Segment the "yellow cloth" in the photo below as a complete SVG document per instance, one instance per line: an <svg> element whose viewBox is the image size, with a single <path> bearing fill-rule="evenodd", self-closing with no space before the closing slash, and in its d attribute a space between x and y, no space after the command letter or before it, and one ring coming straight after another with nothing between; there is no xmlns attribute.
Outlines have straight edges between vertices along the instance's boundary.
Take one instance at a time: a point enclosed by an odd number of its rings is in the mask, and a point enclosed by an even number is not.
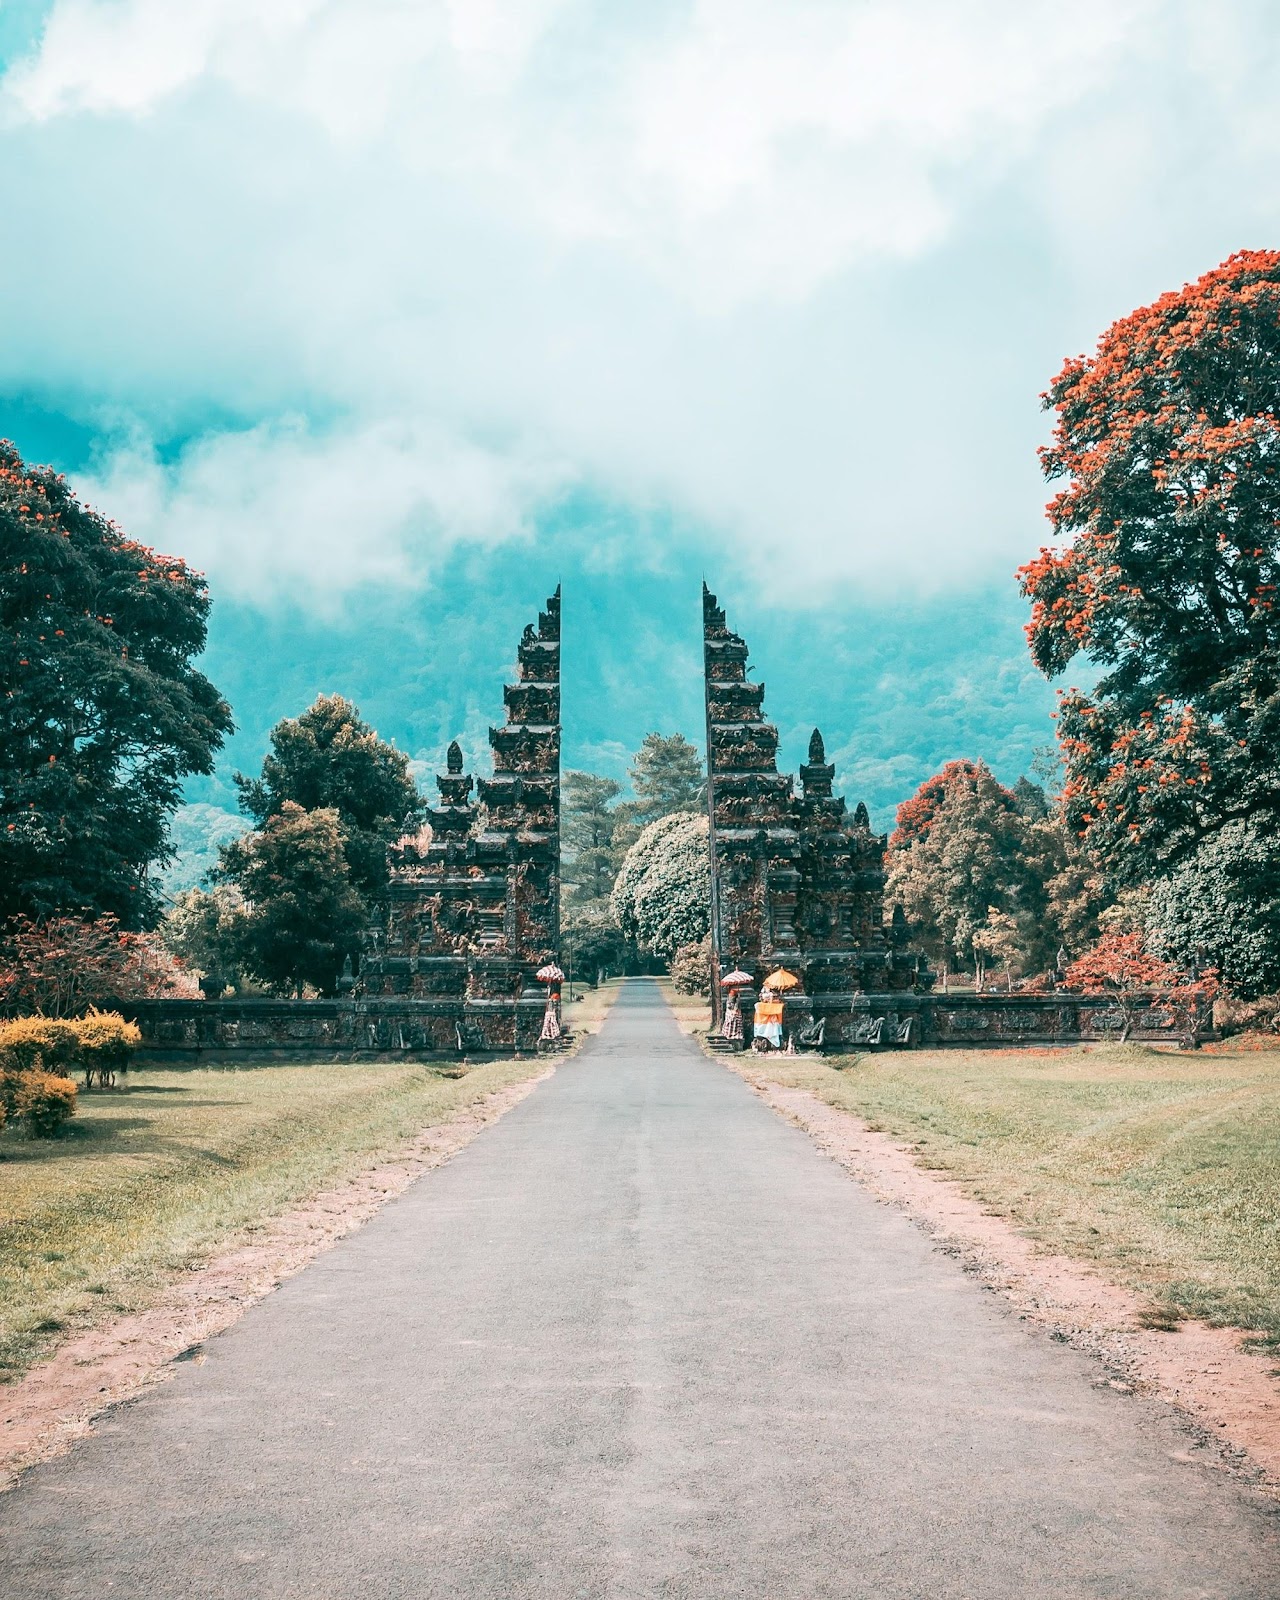
<svg viewBox="0 0 1280 1600"><path fill-rule="evenodd" d="M782 1001L758 1001L754 1008L754 1021L757 1026L773 1022L781 1024L784 1014L784 1006Z"/></svg>

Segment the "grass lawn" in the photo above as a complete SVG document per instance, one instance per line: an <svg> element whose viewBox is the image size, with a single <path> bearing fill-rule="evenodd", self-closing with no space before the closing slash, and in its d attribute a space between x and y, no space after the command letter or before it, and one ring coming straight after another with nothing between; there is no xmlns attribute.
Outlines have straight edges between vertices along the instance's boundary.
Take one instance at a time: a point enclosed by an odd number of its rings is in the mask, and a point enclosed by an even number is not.
<svg viewBox="0 0 1280 1600"><path fill-rule="evenodd" d="M1280 1350L1280 1052L1235 1050L1168 1053L1126 1046L1036 1051L909 1051L840 1058L748 1058L743 1064L777 1082L806 1089L915 1147L921 1165L947 1170L976 1196L1054 1250L1096 1262L1109 1277L1151 1296L1158 1318L1194 1317L1255 1330L1262 1344Z"/></svg>
<svg viewBox="0 0 1280 1600"><path fill-rule="evenodd" d="M442 1122L488 1093L525 1079L545 1068L544 1059L479 1064L456 1080L416 1064L140 1068L130 1073L118 1091L81 1093L78 1113L61 1141L28 1141L12 1130L0 1135L0 1381L12 1381L62 1334L144 1305L173 1274L201 1261L235 1233L361 1170L429 1125Z"/></svg>

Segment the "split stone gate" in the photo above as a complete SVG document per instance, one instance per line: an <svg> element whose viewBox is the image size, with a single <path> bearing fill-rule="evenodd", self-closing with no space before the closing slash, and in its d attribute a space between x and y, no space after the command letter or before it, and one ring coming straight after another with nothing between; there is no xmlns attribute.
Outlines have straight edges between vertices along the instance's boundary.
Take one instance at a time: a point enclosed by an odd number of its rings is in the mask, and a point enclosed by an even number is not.
<svg viewBox="0 0 1280 1600"><path fill-rule="evenodd" d="M493 776L468 775L458 742L450 744L426 832L392 847L388 901L335 1000L149 1001L131 1006L152 1052L249 1051L474 1054L533 1050L541 1033L547 990L536 971L559 960L561 688L561 597L559 588L518 642L516 680L504 687L505 723L490 729ZM763 716L764 685L747 680L748 647L704 584L703 603L713 1022L722 1017L719 977L733 965L760 979L782 965L800 980L786 998L785 1028L803 1045L839 1049L884 1045L1058 1042L1105 1037L1115 1023L1106 1000L1061 994L939 996L926 960L912 949L901 913L886 923L883 906L885 836L874 834L864 804L847 811L816 728L796 786L777 766L778 731ZM1139 1037L1173 1037L1182 1021L1155 1004L1138 1019Z"/></svg>

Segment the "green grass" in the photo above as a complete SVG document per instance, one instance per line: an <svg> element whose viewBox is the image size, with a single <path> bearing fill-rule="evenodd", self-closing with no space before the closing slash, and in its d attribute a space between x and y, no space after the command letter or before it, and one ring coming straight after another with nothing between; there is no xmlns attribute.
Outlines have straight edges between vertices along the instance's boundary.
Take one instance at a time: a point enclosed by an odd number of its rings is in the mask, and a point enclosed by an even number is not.
<svg viewBox="0 0 1280 1600"><path fill-rule="evenodd" d="M898 1052L818 1061L751 1060L769 1079L807 1089L915 1147L921 1165L946 1170L985 1203L1048 1247L1095 1262L1110 1276L1149 1297L1153 1326L1191 1317L1251 1329L1260 1345L1280 1350L1280 1052L1166 1053L1130 1046L1050 1051Z"/></svg>
<svg viewBox="0 0 1280 1600"><path fill-rule="evenodd" d="M66 1138L31 1142L12 1130L0 1135L0 1381L12 1381L61 1336L148 1303L172 1276L199 1263L231 1237L370 1164L429 1125L443 1122L489 1092L531 1077L545 1062L530 1059L479 1065L455 1080L416 1064L392 1064L143 1069L132 1071L120 1091L83 1093Z"/></svg>

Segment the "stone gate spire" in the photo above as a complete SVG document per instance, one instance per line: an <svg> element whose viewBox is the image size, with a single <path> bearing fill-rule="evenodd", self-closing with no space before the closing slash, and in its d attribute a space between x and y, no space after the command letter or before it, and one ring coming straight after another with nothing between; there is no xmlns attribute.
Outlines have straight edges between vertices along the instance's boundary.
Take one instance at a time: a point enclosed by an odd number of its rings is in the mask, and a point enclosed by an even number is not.
<svg viewBox="0 0 1280 1600"><path fill-rule="evenodd" d="M727 627L724 612L704 583L703 618L707 743L708 802L714 877L715 947L719 959L737 964L792 958L797 950L794 920L799 880L797 869L799 838L795 825L791 777L777 772L778 730L762 717L765 685L747 681L748 650L744 640Z"/></svg>
<svg viewBox="0 0 1280 1600"><path fill-rule="evenodd" d="M389 904L385 923L370 930L363 965L365 1047L488 1051L533 1048L541 1028L546 990L534 978L539 967L559 957L560 769L560 591L558 587L535 624L526 626L517 650L517 681L505 687L506 721L488 732L495 772L477 782L465 772L462 748L455 738L446 750L445 771L435 779L441 798L427 813L431 839L406 839L391 850Z"/></svg>

